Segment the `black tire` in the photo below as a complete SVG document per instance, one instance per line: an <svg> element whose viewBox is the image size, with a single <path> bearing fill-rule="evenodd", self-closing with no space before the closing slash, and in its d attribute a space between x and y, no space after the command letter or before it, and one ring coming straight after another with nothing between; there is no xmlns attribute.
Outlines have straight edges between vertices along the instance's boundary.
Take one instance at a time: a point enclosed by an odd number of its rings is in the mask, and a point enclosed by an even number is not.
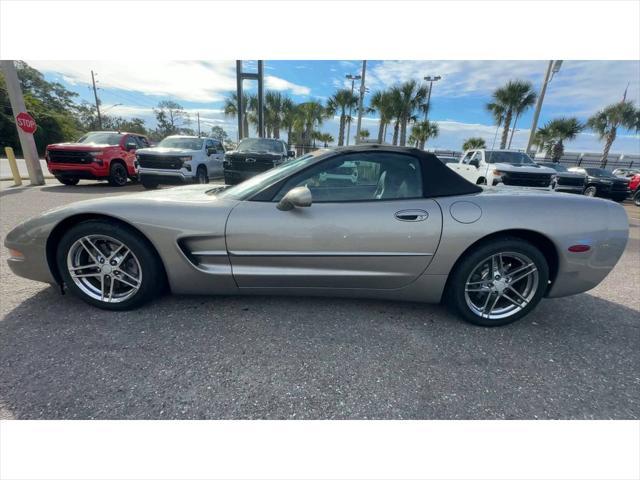
<svg viewBox="0 0 640 480"><path fill-rule="evenodd" d="M59 242L56 253L56 261L59 271L67 290L84 301L96 307L108 310L128 310L136 308L158 296L163 290L165 279L164 269L150 242L134 230L124 225L106 220L89 220L78 224L68 230ZM140 284L136 292L129 298L118 303L112 303L91 297L80 288L73 280L67 266L67 256L70 250L79 239L88 235L103 235L121 242L134 255L140 266ZM113 272L111 277L115 278Z"/></svg>
<svg viewBox="0 0 640 480"><path fill-rule="evenodd" d="M634 193L633 198L633 202L636 206L640 207L640 188Z"/></svg>
<svg viewBox="0 0 640 480"><path fill-rule="evenodd" d="M232 177L225 174L224 177L224 181L225 185L234 185L238 183Z"/></svg>
<svg viewBox="0 0 640 480"><path fill-rule="evenodd" d="M131 176L130 178L129 176L129 181L130 179L131 183L136 184L140 181L139 180L138 176Z"/></svg>
<svg viewBox="0 0 640 480"><path fill-rule="evenodd" d="M140 182L145 189L153 190L158 188L159 184L155 181L142 177L140 181Z"/></svg>
<svg viewBox="0 0 640 480"><path fill-rule="evenodd" d="M594 185L590 185L586 187L583 192L583 195L593 197L597 196L598 192L597 187Z"/></svg>
<svg viewBox="0 0 640 480"><path fill-rule="evenodd" d="M199 165L196 172L195 182L199 184L207 184L209 183L209 179L207 170L206 166L202 165Z"/></svg>
<svg viewBox="0 0 640 480"><path fill-rule="evenodd" d="M479 178L476 183L478 185L487 185L487 181L486 178Z"/></svg>
<svg viewBox="0 0 640 480"><path fill-rule="evenodd" d="M67 177L57 176L56 179L61 183L65 185L72 186L77 185L79 182L79 178L73 177Z"/></svg>
<svg viewBox="0 0 640 480"><path fill-rule="evenodd" d="M490 327L505 325L511 323L528 314L538 303L545 293L548 284L549 274L549 269L546 259L539 249L525 240L515 237L506 237L498 239L493 239L475 246L455 267L448 280L444 300L452 310L468 322L476 325ZM537 270L537 281L532 277L531 284L537 284L527 304L511 314L502 318L492 318L481 316L468 305L466 295L467 281L478 266L483 264L484 260L493 255L506 252L522 255L533 263ZM489 295L490 299L496 298Z"/></svg>
<svg viewBox="0 0 640 480"><path fill-rule="evenodd" d="M120 162L112 162L110 167L110 171L108 179L109 185L117 187L121 187L126 185L129 177L126 166Z"/></svg>

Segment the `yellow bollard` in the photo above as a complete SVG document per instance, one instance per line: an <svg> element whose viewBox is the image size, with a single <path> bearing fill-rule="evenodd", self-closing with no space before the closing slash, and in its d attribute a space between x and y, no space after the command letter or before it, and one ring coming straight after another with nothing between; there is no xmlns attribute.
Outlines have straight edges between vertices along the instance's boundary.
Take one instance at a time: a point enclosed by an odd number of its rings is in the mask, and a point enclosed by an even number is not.
<svg viewBox="0 0 640 480"><path fill-rule="evenodd" d="M14 186L19 186L23 184L21 178L16 161L13 149L10 147L5 147L5 152L7 156L14 181Z"/></svg>

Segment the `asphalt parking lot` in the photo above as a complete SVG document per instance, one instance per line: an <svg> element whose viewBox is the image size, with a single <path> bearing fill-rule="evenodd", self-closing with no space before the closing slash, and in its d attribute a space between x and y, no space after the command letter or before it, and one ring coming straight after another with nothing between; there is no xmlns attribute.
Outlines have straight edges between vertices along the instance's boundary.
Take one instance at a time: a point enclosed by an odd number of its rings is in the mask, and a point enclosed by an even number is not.
<svg viewBox="0 0 640 480"><path fill-rule="evenodd" d="M6 266L6 249L2 247L0 267L0 418L35 419L578 419L639 419L640 411L640 209L627 204L631 236L625 254L611 275L595 290L572 297L543 301L531 315L505 328L486 329L466 324L438 305L350 299L270 297L203 297L167 296L139 310L122 313L106 312L89 306L69 295L61 296L56 288L15 277ZM1 239L22 220L56 206L100 195L117 195L142 189L136 184L119 190L104 183L82 182L76 187L67 187L51 181L44 187L10 188L11 182L3 182L0 193Z"/></svg>

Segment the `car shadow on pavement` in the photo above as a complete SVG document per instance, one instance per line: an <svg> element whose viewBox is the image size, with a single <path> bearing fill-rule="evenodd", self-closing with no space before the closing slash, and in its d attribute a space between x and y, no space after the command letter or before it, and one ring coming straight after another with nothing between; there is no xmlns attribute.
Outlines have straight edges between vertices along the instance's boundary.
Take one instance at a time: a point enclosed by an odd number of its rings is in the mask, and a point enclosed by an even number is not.
<svg viewBox="0 0 640 480"><path fill-rule="evenodd" d="M42 187L42 191L47 193L82 194L96 194L108 192L113 193L119 192L128 193L140 191L144 191L144 187L138 183L128 182L124 187L116 187L112 186L107 182L92 182L94 183L81 184L70 186L59 184L61 185L49 185Z"/></svg>
<svg viewBox="0 0 640 480"><path fill-rule="evenodd" d="M133 312L108 312L94 308L51 287L41 291L11 310L0 323L0 409L4 418L33 419L204 419L286 418L423 419L568 418L627 419L640 417L639 326L637 311L588 294L543 301L531 315L507 327L490 329L472 326L453 317L443 306L412 303L326 298L260 297L202 297L168 296Z"/></svg>

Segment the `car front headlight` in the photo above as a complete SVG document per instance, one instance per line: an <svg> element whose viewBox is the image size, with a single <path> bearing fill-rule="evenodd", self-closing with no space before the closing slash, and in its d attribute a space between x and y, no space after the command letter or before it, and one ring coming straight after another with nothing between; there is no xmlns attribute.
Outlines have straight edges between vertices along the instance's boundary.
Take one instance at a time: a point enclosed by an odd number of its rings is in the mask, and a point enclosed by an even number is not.
<svg viewBox="0 0 640 480"><path fill-rule="evenodd" d="M500 176L500 177L504 175L504 172L503 172L499 170L493 170L493 172L492 172L494 176Z"/></svg>
<svg viewBox="0 0 640 480"><path fill-rule="evenodd" d="M101 151L91 151L93 152L89 152L89 155L94 158L97 158L102 155L103 152Z"/></svg>
<svg viewBox="0 0 640 480"><path fill-rule="evenodd" d="M188 162L192 160L192 157L190 156L182 156L177 158L183 162Z"/></svg>

